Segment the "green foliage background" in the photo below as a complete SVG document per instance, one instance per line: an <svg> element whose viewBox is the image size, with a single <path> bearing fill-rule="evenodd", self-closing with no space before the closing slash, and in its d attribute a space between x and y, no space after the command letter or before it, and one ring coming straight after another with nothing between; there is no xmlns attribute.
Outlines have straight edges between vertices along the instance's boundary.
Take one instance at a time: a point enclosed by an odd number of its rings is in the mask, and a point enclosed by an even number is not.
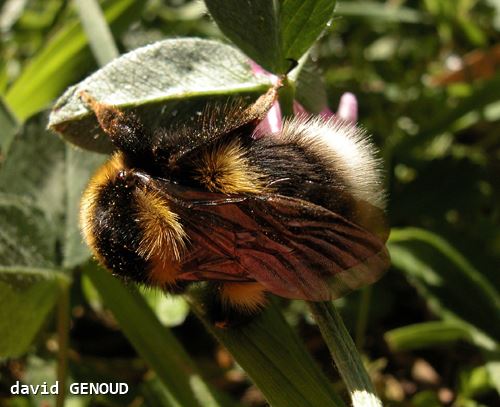
<svg viewBox="0 0 500 407"><path fill-rule="evenodd" d="M330 24L327 1L307 1L313 8L283 16L277 23L262 27L257 16L272 14L268 1L254 14L242 7L236 11L248 19L242 25L222 1L206 1L220 28L211 20L203 2L175 0L108 0L100 3L120 54L161 39L191 36L232 42L270 71L283 72L289 68L285 58L299 58L325 27L325 33L310 51L310 59L298 84L297 98L312 111L320 111L326 101L334 111L342 92L351 91L359 98L359 120L379 145L387 173L388 215L392 230L388 245L394 266L379 283L336 302L363 353L382 400L393 405L496 405L500 388L500 230L499 223L500 127L500 3L494 0L340 1ZM55 99L104 63L99 51L90 47L74 3L85 9L93 2L54 0L0 1L0 90L1 98L0 121L0 404L8 406L28 406L57 401L47 396L11 397L10 386L17 380L32 384L54 381L68 375L68 382L128 382L132 391L126 396L69 396L67 406L162 405L266 405L262 393L274 405L342 405L343 388L302 302L276 302L255 325L232 334L213 332L260 388L261 394L191 313L184 299L166 299L162 295L122 286L92 263L77 230L77 209L81 190L104 156L76 149L46 130L47 113ZM288 10L297 10L302 2L287 0ZM454 77L444 76L451 69L459 70ZM322 374L305 348L323 368ZM198 317L203 311L193 306Z"/></svg>

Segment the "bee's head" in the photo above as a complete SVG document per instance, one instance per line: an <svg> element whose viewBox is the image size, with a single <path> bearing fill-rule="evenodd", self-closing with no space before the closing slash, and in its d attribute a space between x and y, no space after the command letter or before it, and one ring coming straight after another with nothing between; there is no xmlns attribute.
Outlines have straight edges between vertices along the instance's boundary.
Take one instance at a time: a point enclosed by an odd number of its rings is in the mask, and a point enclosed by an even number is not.
<svg viewBox="0 0 500 407"><path fill-rule="evenodd" d="M80 211L80 225L85 239L99 262L114 273L124 278L151 285L166 286L174 284L174 278L177 273L185 246L186 236L177 214L172 211L168 202L157 189L151 188L149 177L127 166L121 153L116 153L96 173L90 181L83 195Z"/></svg>

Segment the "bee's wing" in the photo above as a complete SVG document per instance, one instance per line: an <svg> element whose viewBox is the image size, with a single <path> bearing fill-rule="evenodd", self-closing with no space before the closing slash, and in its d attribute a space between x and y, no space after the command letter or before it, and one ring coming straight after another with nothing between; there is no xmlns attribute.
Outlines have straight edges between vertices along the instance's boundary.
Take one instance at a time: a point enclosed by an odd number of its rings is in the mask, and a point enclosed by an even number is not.
<svg viewBox="0 0 500 407"><path fill-rule="evenodd" d="M277 195L246 197L217 200L193 200L189 206L189 212L182 216L187 233L190 237L193 250L185 264L183 278L190 280L251 281L255 280L262 284L271 292L284 297L319 301L337 298L358 287L376 281L389 266L389 256L382 239L340 216L326 209L303 200Z"/></svg>

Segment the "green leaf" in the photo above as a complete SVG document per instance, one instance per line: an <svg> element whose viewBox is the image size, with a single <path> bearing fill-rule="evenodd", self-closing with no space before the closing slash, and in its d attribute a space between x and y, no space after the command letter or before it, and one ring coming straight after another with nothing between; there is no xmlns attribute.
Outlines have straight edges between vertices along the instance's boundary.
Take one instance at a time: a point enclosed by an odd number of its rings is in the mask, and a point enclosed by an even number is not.
<svg viewBox="0 0 500 407"><path fill-rule="evenodd" d="M163 383L168 391L169 405L182 407L199 406L222 406L227 404L221 402L211 388L204 382L192 361L170 331L162 325L139 292L130 287L126 287L117 279L107 272L93 265L85 266L85 272L101 295L105 303L113 313L127 337L144 359L149 363Z"/></svg>
<svg viewBox="0 0 500 407"><path fill-rule="evenodd" d="M428 302L433 311L445 318L450 317L458 317L475 326L497 340L500 338L500 296L494 286L458 252L442 238L425 230L414 228L392 230L388 244L393 265L405 273L410 282L414 284Z"/></svg>
<svg viewBox="0 0 500 407"><path fill-rule="evenodd" d="M497 346L493 340L485 335L480 333L477 329L470 325L458 320L448 320L444 321L434 321L409 325L394 329L386 332L384 336L386 341L393 350L400 351L412 350L430 347L447 345L453 342L461 340L466 341L481 347L485 350L489 351L494 350Z"/></svg>
<svg viewBox="0 0 500 407"><path fill-rule="evenodd" d="M368 21L377 23L384 22L407 23L412 24L428 24L432 21L429 15L408 7L402 7L396 4L386 3L380 3L364 1L356 1L354 2L340 2L336 10L336 14L340 16L344 16L350 19L355 18L364 18Z"/></svg>
<svg viewBox="0 0 500 407"><path fill-rule="evenodd" d="M493 387L490 379L490 375L485 365L474 368L465 370L461 372L459 379L459 385L457 401L463 399L471 399L480 396L489 391ZM456 405L462 405L459 401Z"/></svg>
<svg viewBox="0 0 500 407"><path fill-rule="evenodd" d="M402 148L407 150L413 147L421 146L422 143L431 141L435 136L448 131L461 119L472 112L477 112L481 113L487 106L500 100L500 96L497 90L500 86L500 76L498 74L487 80L476 81L472 86L471 94L458 101L454 106L442 109L442 113L438 114L435 119L430 120L423 124L422 129L416 137L407 138L402 145Z"/></svg>
<svg viewBox="0 0 500 407"><path fill-rule="evenodd" d="M18 123L6 105L2 97L0 97L0 127L2 130L0 137L0 154L6 155L13 139L19 127ZM1 166L1 160L0 163Z"/></svg>
<svg viewBox="0 0 500 407"><path fill-rule="evenodd" d="M424 390L414 395L411 400L411 405L417 407L433 407L441 405L441 403L435 391L428 390Z"/></svg>
<svg viewBox="0 0 500 407"><path fill-rule="evenodd" d="M298 61L309 49L332 19L336 1L332 0L268 0L240 1L205 0L208 9L223 33L256 62L269 71L278 74L287 73L293 65L293 61Z"/></svg>
<svg viewBox="0 0 500 407"><path fill-rule="evenodd" d="M327 105L327 96L324 83L320 73L316 65L308 58L301 68L295 81L296 92L295 95L296 100L310 113L317 114L321 112Z"/></svg>
<svg viewBox="0 0 500 407"><path fill-rule="evenodd" d="M113 104L120 108L145 107L142 111L135 111L144 123L153 127L168 125L184 116L182 112L187 109L191 117L196 110L193 101L216 96L245 93L262 93L270 84L266 78L257 78L252 74L247 58L237 50L232 47L213 41L197 39L178 39L159 42L131 52L115 60L77 85L69 88L57 102L50 117L49 126L61 133L68 140L84 148L107 152L111 150L110 142L99 127L95 118L80 99L79 92L85 90L100 102Z"/></svg>
<svg viewBox="0 0 500 407"><path fill-rule="evenodd" d="M28 199L22 197L17 195L0 192L0 266L19 266L50 267L54 265L55 257L56 233L52 225L47 219L44 213Z"/></svg>
<svg viewBox="0 0 500 407"><path fill-rule="evenodd" d="M8 90L6 96L6 101L14 114L21 120L23 120L44 108L68 86L94 66L94 62L84 34L82 28L76 19L67 23L53 36L36 56L30 60L29 64L25 66L20 76ZM126 29L131 21L135 20L144 5L144 0L112 0L105 3L104 8L104 13L114 33L118 34Z"/></svg>
<svg viewBox="0 0 500 407"><path fill-rule="evenodd" d="M165 293L155 290L144 288L141 292L144 297L155 313L157 317L164 326L171 327L181 325L184 321L189 313L189 306L186 300L182 296L176 295L165 295Z"/></svg>
<svg viewBox="0 0 500 407"><path fill-rule="evenodd" d="M496 390L499 395L500 393L500 352L498 352L485 363L485 367L488 373L491 384Z"/></svg>
<svg viewBox="0 0 500 407"><path fill-rule="evenodd" d="M307 351L301 341L284 319L274 304L269 304L264 311L248 324L227 329L216 328L210 320L202 304L204 292L194 292L190 301L192 310L201 320L205 326L228 350L262 392L270 404L275 407L297 407L340 406L344 405L333 389L328 379L324 376Z"/></svg>
<svg viewBox="0 0 500 407"><path fill-rule="evenodd" d="M147 380L141 385L141 394L144 398L144 405L148 406L159 407L168 406L166 407L175 406L179 404L172 404L172 398L168 390L163 384L156 376L152 378Z"/></svg>
<svg viewBox="0 0 500 407"><path fill-rule="evenodd" d="M28 354L25 361L25 372L23 376L23 383L41 383L46 382L51 385L58 379L56 374L57 364L55 360L51 358L44 359L32 354ZM32 406L40 406L42 405L55 406L56 395L44 395L39 393L31 396ZM61 383L59 383L59 388L61 388Z"/></svg>
<svg viewBox="0 0 500 407"><path fill-rule="evenodd" d="M58 295L60 284L67 284L68 280L65 276L52 270L44 269L13 267L12 268L0 266L0 333L0 357L18 357L27 351L54 305Z"/></svg>

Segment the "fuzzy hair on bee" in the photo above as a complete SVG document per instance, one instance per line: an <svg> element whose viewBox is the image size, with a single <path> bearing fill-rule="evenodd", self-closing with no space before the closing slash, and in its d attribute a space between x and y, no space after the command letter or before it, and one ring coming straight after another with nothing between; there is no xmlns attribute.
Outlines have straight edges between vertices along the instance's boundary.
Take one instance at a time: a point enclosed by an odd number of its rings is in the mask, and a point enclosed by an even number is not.
<svg viewBox="0 0 500 407"><path fill-rule="evenodd" d="M274 86L249 107L239 103L208 109L197 123L169 130L149 130L133 115L96 100L85 91L80 97L95 114L100 126L117 148L112 156L92 177L83 195L80 213L80 222L84 238L101 264L121 278L172 292L180 292L192 283L202 281L208 284L215 320L224 325L230 315L253 315L263 307L269 294L312 301L325 301L337 298L359 287L376 281L388 267L389 258L385 245L387 233L384 217L385 196L382 184L381 165L373 145L363 130L352 124L340 120L304 116L286 120L279 134L262 134L256 137L256 129L276 100L278 86Z"/></svg>

